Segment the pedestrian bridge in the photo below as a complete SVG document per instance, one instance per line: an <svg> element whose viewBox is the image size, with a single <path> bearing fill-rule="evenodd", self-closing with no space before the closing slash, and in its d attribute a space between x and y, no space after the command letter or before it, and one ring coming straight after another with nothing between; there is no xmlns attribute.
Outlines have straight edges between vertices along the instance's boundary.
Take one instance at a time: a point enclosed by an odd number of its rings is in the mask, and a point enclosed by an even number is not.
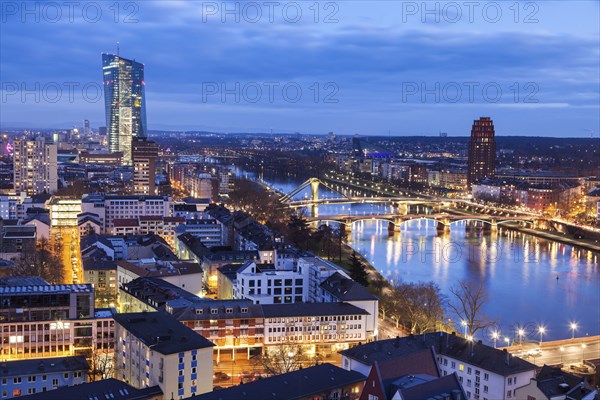
<svg viewBox="0 0 600 400"><path fill-rule="evenodd" d="M351 231L354 223L360 221L381 221L388 222L388 230L400 231L403 224L409 221L420 220L427 220L434 221L438 230L447 231L451 229L451 225L462 221L470 222L484 229L494 230L503 224L516 223L527 225L534 228L538 225L539 219L532 217L492 216L472 215L454 215L442 213L438 214L407 214L403 215L395 214L351 215L321 216L323 217L306 217L307 221L312 224L319 224L329 222L339 223L347 231Z"/></svg>

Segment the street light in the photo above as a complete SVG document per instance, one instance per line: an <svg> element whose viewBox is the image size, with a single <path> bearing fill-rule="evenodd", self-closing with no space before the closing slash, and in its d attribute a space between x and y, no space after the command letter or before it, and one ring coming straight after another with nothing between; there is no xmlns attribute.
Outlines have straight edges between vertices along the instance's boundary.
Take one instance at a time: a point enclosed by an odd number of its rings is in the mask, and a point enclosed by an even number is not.
<svg viewBox="0 0 600 400"><path fill-rule="evenodd" d="M506 346L509 346L510 341L509 337L504 337L504 341L506 344Z"/></svg>
<svg viewBox="0 0 600 400"><path fill-rule="evenodd" d="M495 332L492 332L492 337L494 341L494 348L498 347L497 346L497 341L499 337L499 333L497 331L493 331Z"/></svg>
<svg viewBox="0 0 600 400"><path fill-rule="evenodd" d="M462 320L461 323L464 328L464 335L466 338L467 334L467 327L468 325L466 320Z"/></svg>
<svg viewBox="0 0 600 400"><path fill-rule="evenodd" d="M544 326L540 326L538 329L538 331L540 334L540 346L543 340L543 335L545 332L545 328Z"/></svg>
<svg viewBox="0 0 600 400"><path fill-rule="evenodd" d="M524 331L522 328L519 328L517 334L518 332L518 334L520 341L521 347L523 343L523 337L525 332Z"/></svg>
<svg viewBox="0 0 600 400"><path fill-rule="evenodd" d="M574 339L575 331L576 331L578 326L577 327L577 323L573 322L571 322L570 327L572 331L572 339Z"/></svg>

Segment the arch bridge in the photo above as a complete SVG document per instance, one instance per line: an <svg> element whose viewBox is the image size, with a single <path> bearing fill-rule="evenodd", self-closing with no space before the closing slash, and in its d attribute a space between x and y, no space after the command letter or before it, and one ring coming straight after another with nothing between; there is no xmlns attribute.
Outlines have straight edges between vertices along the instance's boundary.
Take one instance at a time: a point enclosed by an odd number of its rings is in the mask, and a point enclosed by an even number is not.
<svg viewBox="0 0 600 400"><path fill-rule="evenodd" d="M440 200L420 198L410 197L351 197L317 178L310 178L289 193L280 197L280 201L293 208L303 207L324 204L355 203L380 203L384 202L409 205L434 204L441 204ZM323 199L319 198L318 190L321 185L334 192L343 196L339 198L327 198ZM309 187L311 190L311 195L310 199L302 200L293 200L293 197Z"/></svg>
<svg viewBox="0 0 600 400"><path fill-rule="evenodd" d="M340 223L347 232L351 231L354 222L363 221L381 221L388 222L388 230L397 232L401 230L401 226L408 221L421 220L430 220L435 222L438 230L443 231L449 231L452 224L463 221L473 222L485 230L496 230L498 226L505 224L517 222L535 228L542 219L531 217L508 217L473 215L454 215L441 213L443 214L409 214L405 215L391 214L384 214L362 215L357 216L349 215L343 215L316 217L306 217L307 221L312 224L318 224L326 222L331 222Z"/></svg>

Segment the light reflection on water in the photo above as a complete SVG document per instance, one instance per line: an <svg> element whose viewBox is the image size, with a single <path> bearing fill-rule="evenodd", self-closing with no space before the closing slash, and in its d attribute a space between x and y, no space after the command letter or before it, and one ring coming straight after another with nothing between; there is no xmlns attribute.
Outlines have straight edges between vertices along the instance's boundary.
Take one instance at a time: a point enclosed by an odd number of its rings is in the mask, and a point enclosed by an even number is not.
<svg viewBox="0 0 600 400"><path fill-rule="evenodd" d="M600 335L600 271L598 254L514 231L500 228L497 233L465 230L465 222L453 223L449 233L439 234L433 221L417 220L403 224L401 232L389 233L387 222L367 220L354 223L348 244L368 259L382 275L389 279L401 279L412 282L423 281L434 281L440 286L444 294L448 294L450 288L462 279L484 284L489 294L489 300L485 308L486 314L498 321L503 335L513 337L515 324L533 327L542 323L546 328L545 339L570 338L569 322L574 321L578 323L578 335ZM394 213L393 207L388 204L360 204L319 205L318 212L319 217L330 215L368 215ZM286 194L302 183L288 180L269 179L269 184ZM320 198L340 196L321 187L319 194ZM299 193L298 199L307 197L307 193Z"/></svg>

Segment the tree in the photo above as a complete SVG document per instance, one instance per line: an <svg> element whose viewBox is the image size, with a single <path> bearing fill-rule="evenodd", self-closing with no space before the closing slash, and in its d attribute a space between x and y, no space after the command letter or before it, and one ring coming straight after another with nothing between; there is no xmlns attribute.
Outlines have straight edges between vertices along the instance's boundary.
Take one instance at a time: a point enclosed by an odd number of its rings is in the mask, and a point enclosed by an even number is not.
<svg viewBox="0 0 600 400"><path fill-rule="evenodd" d="M256 358L256 362L268 373L274 375L279 375L297 370L310 363L310 358L301 345L294 344L286 341L283 345L263 347L262 353Z"/></svg>
<svg viewBox="0 0 600 400"><path fill-rule="evenodd" d="M438 323L444 319L443 297L439 286L432 282L406 283L399 279L394 285L394 296L397 300L394 304L394 313L401 322L408 328L411 333L420 334L436 330Z"/></svg>
<svg viewBox="0 0 600 400"><path fill-rule="evenodd" d="M488 298L487 292L482 283L478 284L465 280L460 280L458 284L450 289L451 298L448 304L452 312L459 318L462 323L466 324L469 337L474 337L477 331L493 326L495 322L484 315L482 311L483 307L486 303Z"/></svg>
<svg viewBox="0 0 600 400"><path fill-rule="evenodd" d="M90 366L89 375L90 381L104 380L114 377L116 372L114 353L104 349L102 350L90 351L86 356Z"/></svg>
<svg viewBox="0 0 600 400"><path fill-rule="evenodd" d="M369 283L368 276L365 265L362 262L358 257L355 251L353 251L352 255L349 260L350 262L349 270L350 276L354 281L366 287Z"/></svg>
<svg viewBox="0 0 600 400"><path fill-rule="evenodd" d="M59 255L54 253L47 239L40 239L36 245L36 251L32 252L24 253L18 258L13 267L12 272L12 276L37 276L41 277L50 283L62 283L64 278L64 268Z"/></svg>

